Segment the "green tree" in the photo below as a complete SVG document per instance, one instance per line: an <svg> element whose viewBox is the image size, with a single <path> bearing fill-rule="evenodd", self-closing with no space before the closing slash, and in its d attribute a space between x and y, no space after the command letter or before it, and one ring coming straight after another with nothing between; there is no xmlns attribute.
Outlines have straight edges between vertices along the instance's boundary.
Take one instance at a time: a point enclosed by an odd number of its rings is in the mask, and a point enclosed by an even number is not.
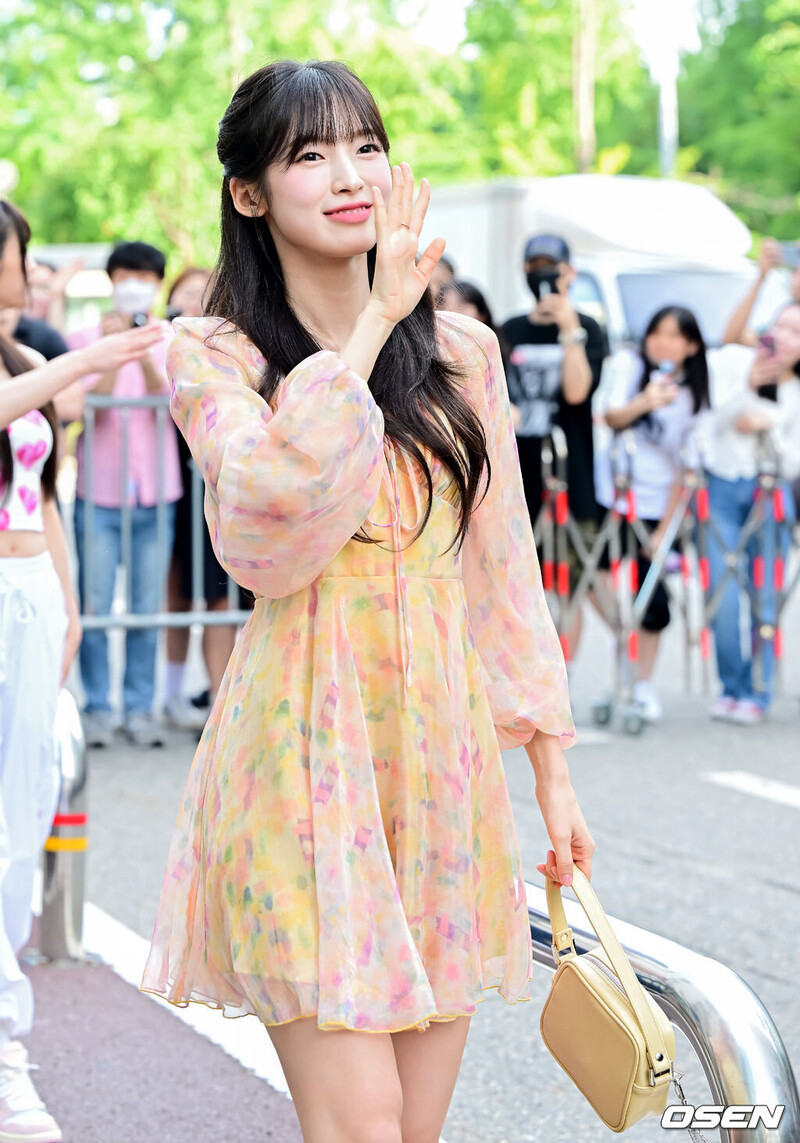
<svg viewBox="0 0 800 1143"><path fill-rule="evenodd" d="M754 229L794 240L800 233L800 0L741 0L735 7L723 0L706 0L703 10L702 50L686 59L680 87L682 145L692 149L695 171L710 181L713 187Z"/></svg>

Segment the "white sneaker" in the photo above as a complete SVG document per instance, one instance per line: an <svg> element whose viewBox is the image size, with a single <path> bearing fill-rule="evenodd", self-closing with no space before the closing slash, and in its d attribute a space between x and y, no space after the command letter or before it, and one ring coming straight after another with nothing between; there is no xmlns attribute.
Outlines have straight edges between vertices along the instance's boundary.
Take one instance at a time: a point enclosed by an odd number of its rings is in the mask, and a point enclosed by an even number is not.
<svg viewBox="0 0 800 1143"><path fill-rule="evenodd" d="M735 717L736 710L739 704L738 700L729 695L723 695L717 698L709 709L709 712L712 719L720 721L735 721Z"/></svg>
<svg viewBox="0 0 800 1143"><path fill-rule="evenodd" d="M47 1111L32 1082L29 1073L35 1066L29 1063L26 1048L18 1041L8 1041L0 1052L0 1143L60 1143L63 1137L56 1121Z"/></svg>
<svg viewBox="0 0 800 1143"><path fill-rule="evenodd" d="M117 720L113 712L100 710L91 712L84 711L81 716L82 725L87 747L92 748L108 748L112 745L117 724Z"/></svg>
<svg viewBox="0 0 800 1143"><path fill-rule="evenodd" d="M123 728L125 734L133 744L146 748L163 746L166 740L164 729L147 711L132 711L127 716Z"/></svg>
<svg viewBox="0 0 800 1143"><path fill-rule="evenodd" d="M634 701L641 709L644 720L649 723L658 723L663 717L663 708L655 688L650 680L638 680L634 686Z"/></svg>
<svg viewBox="0 0 800 1143"><path fill-rule="evenodd" d="M764 719L764 709L752 700L741 700L737 703L731 719L738 724L743 725L758 725L762 723Z"/></svg>
<svg viewBox="0 0 800 1143"><path fill-rule="evenodd" d="M164 717L167 724L175 729L195 731L203 729L206 723L207 715L203 709L197 707L186 697L182 695L173 695L164 704Z"/></svg>

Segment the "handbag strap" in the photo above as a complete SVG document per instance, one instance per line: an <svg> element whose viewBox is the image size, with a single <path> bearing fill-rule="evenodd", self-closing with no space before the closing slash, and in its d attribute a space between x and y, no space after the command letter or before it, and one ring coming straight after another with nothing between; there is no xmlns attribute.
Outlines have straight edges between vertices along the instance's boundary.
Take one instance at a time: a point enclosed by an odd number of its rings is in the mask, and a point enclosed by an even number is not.
<svg viewBox="0 0 800 1143"><path fill-rule="evenodd" d="M623 950L589 881L577 866L573 866L573 888L580 904L606 953L632 1007L646 1042L653 1080L659 1076L669 1077L672 1063L661 1031L651 1011L644 992ZM572 932L567 922L561 895L561 885L546 878L546 896L554 937L553 949L558 964L565 955L577 955Z"/></svg>

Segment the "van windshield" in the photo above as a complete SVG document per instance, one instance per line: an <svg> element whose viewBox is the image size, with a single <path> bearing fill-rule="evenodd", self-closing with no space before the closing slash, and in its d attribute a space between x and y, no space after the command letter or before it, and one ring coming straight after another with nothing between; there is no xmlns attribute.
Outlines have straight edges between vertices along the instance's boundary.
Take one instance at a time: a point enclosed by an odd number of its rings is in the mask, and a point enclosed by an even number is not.
<svg viewBox="0 0 800 1143"><path fill-rule="evenodd" d="M744 273L700 271L668 271L623 273L617 279L626 321L628 338L639 343L653 314L666 305L681 305L693 311L697 317L704 337L710 346L721 345L724 330L729 318L753 282L753 278ZM785 276L772 274L767 280L751 317L751 326L758 330L768 327L777 310L790 298Z"/></svg>

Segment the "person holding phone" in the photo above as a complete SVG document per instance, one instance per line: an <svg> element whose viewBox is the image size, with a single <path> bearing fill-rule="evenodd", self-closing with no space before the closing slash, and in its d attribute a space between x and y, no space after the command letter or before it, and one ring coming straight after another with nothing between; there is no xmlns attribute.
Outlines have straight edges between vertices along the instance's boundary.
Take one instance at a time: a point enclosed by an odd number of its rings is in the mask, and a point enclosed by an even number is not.
<svg viewBox="0 0 800 1143"><path fill-rule="evenodd" d="M753 508L763 447L777 448L785 517L792 522L796 511L788 483L800 474L800 298L784 307L757 349L730 345L709 354L713 411L707 423L706 460L711 526L708 533L712 598L723 579L725 586L712 622L721 692L711 709L712 718L753 725L761 722L771 702L775 644L769 639L759 641L761 627L776 624L776 594L774 584L774 562L782 544L787 545L786 529L779 528L771 496L762 498L762 522L746 548L747 571L753 588L756 557L763 561L763 587L759 587L752 607L752 654L742 654L740 631L741 591L735 575L729 575L726 554L736 549L742 529ZM754 651L758 645L760 673L754 671Z"/></svg>
<svg viewBox="0 0 800 1143"><path fill-rule="evenodd" d="M800 301L800 241L793 243L782 243L772 238L765 238L762 244L758 261L759 273L730 318L723 334L723 343L743 345L754 348L759 344L759 333L750 326L751 316L765 281L771 271L783 267L790 269L789 289L791 301Z"/></svg>
<svg viewBox="0 0 800 1143"><path fill-rule="evenodd" d="M543 502L542 443L555 423L565 432L568 451L567 473L570 512L580 528L587 547L591 548L597 528L599 512L594 492L594 459L592 398L600 383L603 362L609 351L605 335L596 320L577 311L569 298L569 289L576 276L568 244L559 235L539 234L528 239L523 253L523 270L535 303L528 313L511 318L501 327L500 336L508 351L507 381L514 419L520 466L531 523L535 524ZM573 588L581 571L576 553L570 544L570 583ZM577 648L581 624L580 611L573 629L568 635L573 656Z"/></svg>

